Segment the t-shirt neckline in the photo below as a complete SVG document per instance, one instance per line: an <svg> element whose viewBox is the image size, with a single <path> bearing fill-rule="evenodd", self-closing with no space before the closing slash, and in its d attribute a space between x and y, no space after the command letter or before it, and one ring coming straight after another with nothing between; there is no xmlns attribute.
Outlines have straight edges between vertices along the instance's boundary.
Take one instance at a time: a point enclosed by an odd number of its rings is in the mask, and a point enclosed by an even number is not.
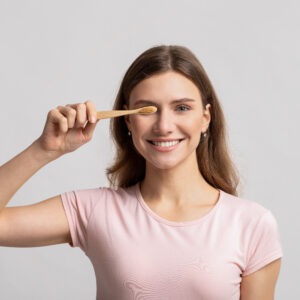
<svg viewBox="0 0 300 300"><path fill-rule="evenodd" d="M218 209L222 201L223 197L223 191L219 189L219 196L217 201L213 208L208 211L205 215L201 216L201 217L191 221L180 221L180 222L168 220L160 216L151 209L147 204L143 198L140 188L140 183L137 183L135 188L138 201L142 207L146 212L149 215L157 221L159 222L170 226L181 227L189 226L198 224L203 222L207 219L213 216Z"/></svg>

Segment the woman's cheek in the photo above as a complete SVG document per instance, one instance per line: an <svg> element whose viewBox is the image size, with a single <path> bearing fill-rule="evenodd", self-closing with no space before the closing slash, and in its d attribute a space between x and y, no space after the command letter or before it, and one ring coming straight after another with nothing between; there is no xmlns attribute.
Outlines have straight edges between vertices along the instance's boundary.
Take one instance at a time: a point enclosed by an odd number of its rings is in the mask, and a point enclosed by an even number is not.
<svg viewBox="0 0 300 300"><path fill-rule="evenodd" d="M134 118L132 120L132 127L134 131L138 134L142 134L147 132L151 129L153 125L153 121L150 120L150 118L148 118L145 116L134 116Z"/></svg>

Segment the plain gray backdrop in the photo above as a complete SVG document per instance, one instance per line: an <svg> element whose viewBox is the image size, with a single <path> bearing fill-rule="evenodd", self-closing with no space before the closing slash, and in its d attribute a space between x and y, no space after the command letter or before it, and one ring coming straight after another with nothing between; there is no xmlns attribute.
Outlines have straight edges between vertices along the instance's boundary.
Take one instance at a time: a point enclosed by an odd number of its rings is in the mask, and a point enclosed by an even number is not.
<svg viewBox="0 0 300 300"><path fill-rule="evenodd" d="M273 212L278 222L284 253L283 264L277 287L277 299L300 299L299 274L299 175L299 114L300 45L299 41L300 7L298 0L264 0L242 1L238 0L176 1L153 0L149 1L102 1L54 0L50 1L34 0L5 1L0 0L0 92L1 110L0 126L1 130L0 165L26 147L41 134L47 112L58 105L84 101L88 99L95 101L99 110L111 109L121 79L130 63L143 51L152 46L162 44L180 44L189 47L198 57L206 69L220 97L227 120L232 153L242 176L242 196L262 204ZM0 299L74 299L95 299L95 283L94 272L88 258L79 250L63 245L49 247L20 249L0 247ZM92 142L79 150L60 159L47 166L32 178L13 198L11 205L29 204L66 191L107 185L105 169L113 160L113 146L109 136L108 121L101 121L98 125Z"/></svg>

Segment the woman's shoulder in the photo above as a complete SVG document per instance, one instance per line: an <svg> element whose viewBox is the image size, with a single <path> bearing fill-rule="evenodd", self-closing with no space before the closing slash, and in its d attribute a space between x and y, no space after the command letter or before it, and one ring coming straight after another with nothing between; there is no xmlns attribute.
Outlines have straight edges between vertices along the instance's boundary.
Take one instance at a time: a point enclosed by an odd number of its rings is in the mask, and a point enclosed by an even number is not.
<svg viewBox="0 0 300 300"><path fill-rule="evenodd" d="M238 218L238 217L246 222L251 221L251 223L256 220L256 221L267 215L272 215L269 209L260 203L251 199L245 197L239 196L235 196L227 193L221 190L221 199L222 210L228 215L233 218Z"/></svg>
<svg viewBox="0 0 300 300"><path fill-rule="evenodd" d="M222 192L222 194L218 218L224 224L234 232L235 236L240 236L241 240L246 244L250 241L256 245L258 242L263 240L267 242L272 240L278 249L280 248L279 236L277 220L269 209L257 202L239 196L239 197Z"/></svg>
<svg viewBox="0 0 300 300"><path fill-rule="evenodd" d="M125 188L119 187L115 188L111 187L102 187L82 189L75 190L62 194L62 197L65 198L73 199L73 201L78 201L82 203L89 203L110 202L122 202L126 201L130 198L136 197L136 192L137 186L135 185L130 187Z"/></svg>

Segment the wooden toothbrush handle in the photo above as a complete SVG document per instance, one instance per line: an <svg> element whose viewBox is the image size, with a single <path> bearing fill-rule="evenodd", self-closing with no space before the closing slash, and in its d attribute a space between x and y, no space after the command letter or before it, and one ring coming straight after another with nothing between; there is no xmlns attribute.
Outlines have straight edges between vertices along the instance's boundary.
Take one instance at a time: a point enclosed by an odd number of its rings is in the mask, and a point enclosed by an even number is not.
<svg viewBox="0 0 300 300"><path fill-rule="evenodd" d="M111 111L99 111L97 112L97 116L98 120L103 119L115 117L127 115L136 113L139 111L137 110L113 110Z"/></svg>

